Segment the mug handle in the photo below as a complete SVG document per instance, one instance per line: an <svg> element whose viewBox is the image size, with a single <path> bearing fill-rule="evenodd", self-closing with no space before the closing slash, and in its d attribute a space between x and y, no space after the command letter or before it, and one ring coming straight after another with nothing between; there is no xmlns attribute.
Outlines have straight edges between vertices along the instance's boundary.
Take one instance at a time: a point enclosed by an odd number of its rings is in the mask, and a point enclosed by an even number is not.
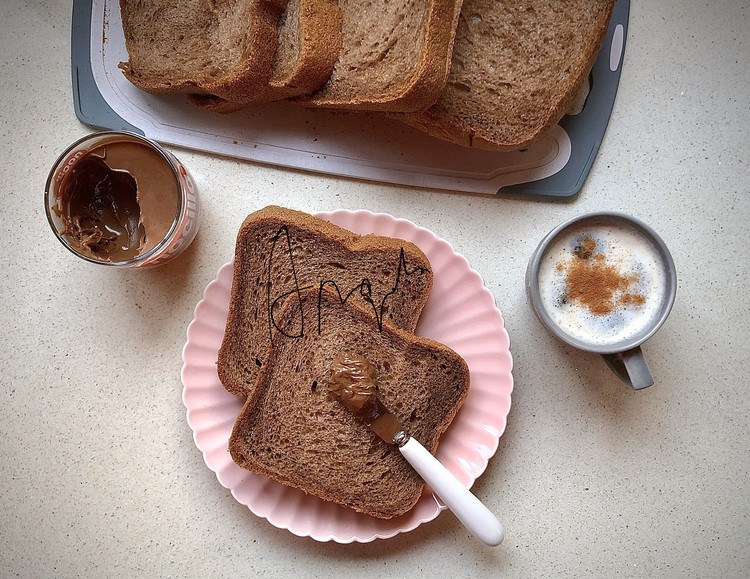
<svg viewBox="0 0 750 579"><path fill-rule="evenodd" d="M653 385L654 381L643 353L640 347L636 347L623 352L612 354L602 354L602 356L609 367L621 380L636 390L643 389Z"/></svg>

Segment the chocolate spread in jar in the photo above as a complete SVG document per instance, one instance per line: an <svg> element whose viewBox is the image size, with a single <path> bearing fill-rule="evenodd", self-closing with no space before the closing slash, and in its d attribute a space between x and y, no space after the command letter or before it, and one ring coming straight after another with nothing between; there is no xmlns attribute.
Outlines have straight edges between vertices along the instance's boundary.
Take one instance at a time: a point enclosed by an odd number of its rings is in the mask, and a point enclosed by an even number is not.
<svg viewBox="0 0 750 579"><path fill-rule="evenodd" d="M354 414L362 414L370 406L376 402L376 386L377 372L374 366L365 358L359 355L341 351L335 358L331 367L331 377L328 382L331 393Z"/></svg>
<svg viewBox="0 0 750 579"><path fill-rule="evenodd" d="M74 163L63 178L57 191L54 211L63 223L61 232L72 248L87 257L101 261L118 262L133 259L148 252L164 239L175 222L179 203L178 184L171 166L158 152L136 141L121 140L100 144Z"/></svg>

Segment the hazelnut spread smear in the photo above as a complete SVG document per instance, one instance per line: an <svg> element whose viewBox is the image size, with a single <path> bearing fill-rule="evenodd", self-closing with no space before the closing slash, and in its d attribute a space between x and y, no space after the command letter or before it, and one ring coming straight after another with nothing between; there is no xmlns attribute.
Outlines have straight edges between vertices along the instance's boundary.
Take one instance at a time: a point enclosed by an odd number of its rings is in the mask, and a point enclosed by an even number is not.
<svg viewBox="0 0 750 579"><path fill-rule="evenodd" d="M377 372L374 366L365 358L359 355L341 351L335 358L331 367L331 377L328 383L331 393L355 415L362 415L376 400L376 380Z"/></svg>
<svg viewBox="0 0 750 579"><path fill-rule="evenodd" d="M151 250L166 236L173 224L178 210L178 185L170 165L155 151L139 143L123 141L103 144L88 152L73 165L61 183L54 210L63 223L62 233L73 247L83 255L96 260L115 262L133 259Z"/></svg>

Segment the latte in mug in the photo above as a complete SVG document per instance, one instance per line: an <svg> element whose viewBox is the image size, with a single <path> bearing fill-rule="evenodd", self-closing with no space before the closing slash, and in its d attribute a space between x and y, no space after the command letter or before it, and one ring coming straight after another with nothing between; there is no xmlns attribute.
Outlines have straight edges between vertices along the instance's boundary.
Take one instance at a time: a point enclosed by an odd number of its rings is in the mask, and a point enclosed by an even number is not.
<svg viewBox="0 0 750 579"><path fill-rule="evenodd" d="M664 267L652 243L638 232L619 223L582 225L567 232L550 245L540 260L538 278L542 306L563 332L585 343L605 346L631 340L652 326L660 315L666 285Z"/></svg>
<svg viewBox="0 0 750 579"><path fill-rule="evenodd" d="M653 379L640 346L659 329L668 316L675 299L677 281L674 263L667 247L658 235L647 225L625 214L601 212L589 214L570 219L550 232L540 243L530 260L526 275L526 286L531 305L539 320L558 338L579 349L601 354L607 364L620 379L637 390L652 386Z"/></svg>

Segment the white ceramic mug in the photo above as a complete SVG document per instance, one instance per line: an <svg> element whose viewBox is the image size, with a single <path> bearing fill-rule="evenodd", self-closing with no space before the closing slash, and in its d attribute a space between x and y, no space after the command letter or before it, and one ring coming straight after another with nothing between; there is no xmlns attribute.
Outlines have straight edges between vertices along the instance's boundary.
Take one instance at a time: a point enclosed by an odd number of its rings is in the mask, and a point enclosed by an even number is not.
<svg viewBox="0 0 750 579"><path fill-rule="evenodd" d="M635 218L620 213L598 212L572 218L554 229L543 239L531 257L526 274L526 288L534 312L543 325L556 337L576 348L600 354L616 375L635 390L650 387L654 381L640 346L656 332L668 317L675 299L677 282L673 259L663 240L648 226Z"/></svg>

